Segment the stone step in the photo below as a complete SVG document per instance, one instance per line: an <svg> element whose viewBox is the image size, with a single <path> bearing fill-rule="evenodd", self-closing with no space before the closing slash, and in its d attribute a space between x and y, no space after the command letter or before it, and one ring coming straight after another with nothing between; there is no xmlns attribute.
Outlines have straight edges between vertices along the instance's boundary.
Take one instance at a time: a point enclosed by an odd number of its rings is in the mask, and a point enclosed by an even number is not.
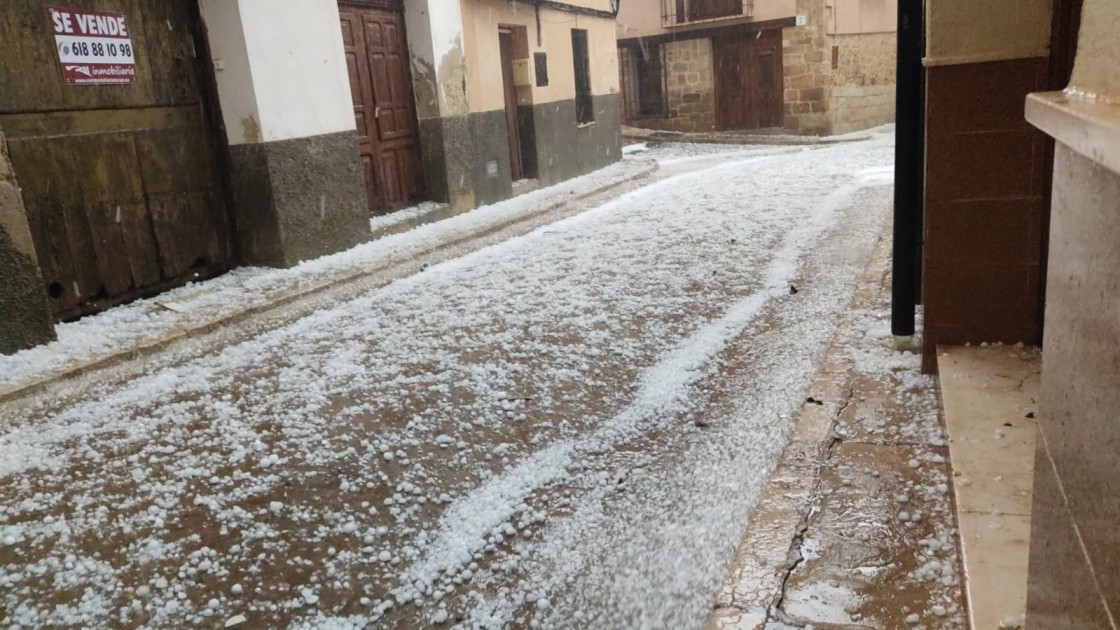
<svg viewBox="0 0 1120 630"><path fill-rule="evenodd" d="M1038 349L1007 346L937 348L942 399L954 479L953 483L971 625L976 630L1016 627L1025 617L1026 605L1032 492L1037 424L1036 418L1041 361Z"/></svg>

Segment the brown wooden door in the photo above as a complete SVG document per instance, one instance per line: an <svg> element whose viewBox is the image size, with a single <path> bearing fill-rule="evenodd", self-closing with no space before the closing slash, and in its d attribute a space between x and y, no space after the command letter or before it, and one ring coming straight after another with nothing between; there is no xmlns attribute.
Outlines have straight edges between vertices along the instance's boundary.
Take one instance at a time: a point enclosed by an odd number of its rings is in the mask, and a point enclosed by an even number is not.
<svg viewBox="0 0 1120 630"><path fill-rule="evenodd" d="M749 45L740 38L715 38L713 42L713 57L716 100L716 119L717 127L722 130L751 129L752 106L749 89L750 76Z"/></svg>
<svg viewBox="0 0 1120 630"><path fill-rule="evenodd" d="M716 126L722 130L754 129L780 127L783 122L782 64L780 31L764 31L761 35L729 38L714 38L713 43L713 58L716 96Z"/></svg>
<svg viewBox="0 0 1120 630"><path fill-rule="evenodd" d="M524 177L521 153L521 144L518 120L518 104L517 93L513 73L513 40L512 33L508 31L499 31L500 54L502 67L506 121L509 144L512 181L520 180Z"/></svg>
<svg viewBox="0 0 1120 630"><path fill-rule="evenodd" d="M0 64L0 126L7 136L11 159L21 186L36 249L53 312L60 320L82 315L177 284L218 273L230 267L232 256L231 227L215 155L211 107L203 72L205 44L198 36L201 24L188 3L159 0L119 0L111 7L96 1L7 0L0 7L0 38L7 52ZM72 85L64 81L48 8L58 4L80 10L123 12L135 54L135 83L124 85Z"/></svg>
<svg viewBox="0 0 1120 630"><path fill-rule="evenodd" d="M340 17L359 141L359 149L364 168L371 213L382 214L405 206L419 198L423 192L419 137L403 18L399 10L377 8L341 3Z"/></svg>
<svg viewBox="0 0 1120 630"><path fill-rule="evenodd" d="M753 55L752 82L756 97L757 123L758 128L775 128L783 126L783 93L781 51L780 44L776 49L772 46L756 49Z"/></svg>

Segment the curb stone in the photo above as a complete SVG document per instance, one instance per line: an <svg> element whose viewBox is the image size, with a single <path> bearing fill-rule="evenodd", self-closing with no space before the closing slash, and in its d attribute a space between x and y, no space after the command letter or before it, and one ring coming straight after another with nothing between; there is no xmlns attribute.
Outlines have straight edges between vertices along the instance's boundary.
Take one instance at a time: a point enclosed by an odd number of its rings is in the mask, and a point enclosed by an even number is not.
<svg viewBox="0 0 1120 630"><path fill-rule="evenodd" d="M679 132L628 128L623 130L622 135L624 140L632 142L705 144L766 145L789 146L814 146L842 144L865 141L871 139L871 135L833 137L823 136L797 136L782 134L740 134L732 132Z"/></svg>

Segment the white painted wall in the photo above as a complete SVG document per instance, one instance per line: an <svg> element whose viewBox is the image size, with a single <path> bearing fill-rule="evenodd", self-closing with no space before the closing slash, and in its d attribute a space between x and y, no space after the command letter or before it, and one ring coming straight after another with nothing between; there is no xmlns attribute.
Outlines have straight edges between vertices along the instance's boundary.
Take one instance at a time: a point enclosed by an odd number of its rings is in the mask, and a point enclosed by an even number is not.
<svg viewBox="0 0 1120 630"><path fill-rule="evenodd" d="M204 22L212 59L216 70L215 74L223 120L229 142L234 145L258 142L259 138L254 137L252 128L259 127L259 117L238 3L230 0L200 0L199 5Z"/></svg>
<svg viewBox="0 0 1120 630"><path fill-rule="evenodd" d="M417 101L418 118L424 119L461 114L469 111L468 98L464 88L466 68L461 0L406 0L404 9L406 29L412 60L412 71Z"/></svg>
<svg viewBox="0 0 1120 630"><path fill-rule="evenodd" d="M354 130L355 122L336 0L199 0L215 66L220 102L231 145L276 141Z"/></svg>

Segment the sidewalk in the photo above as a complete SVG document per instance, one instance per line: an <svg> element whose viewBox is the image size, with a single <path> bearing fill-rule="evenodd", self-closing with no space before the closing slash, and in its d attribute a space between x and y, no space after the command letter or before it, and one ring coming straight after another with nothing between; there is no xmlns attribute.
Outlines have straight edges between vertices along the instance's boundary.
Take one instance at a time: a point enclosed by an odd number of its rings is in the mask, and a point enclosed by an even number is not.
<svg viewBox="0 0 1120 630"><path fill-rule="evenodd" d="M417 267L457 256L490 243L479 240L518 225L526 232L540 223L540 219L573 209L579 202L648 176L658 169L655 162L638 158L628 159L582 177L448 218L437 204L424 204L404 222L373 221L374 239L350 250L308 261L288 269L242 267L205 282L187 285L150 298L123 305L77 321L57 325L57 341L11 355L0 355L0 402L9 401L71 377L167 349L176 342L203 335L284 305L383 273L391 279L416 272Z"/></svg>
<svg viewBox="0 0 1120 630"><path fill-rule="evenodd" d="M920 356L893 350L889 326L889 238L883 238L839 327L795 427L794 434L752 518L709 619L708 630L742 630L896 628L962 628L966 624L957 533L950 490L952 476L944 427L939 417L936 381L920 373Z"/></svg>

